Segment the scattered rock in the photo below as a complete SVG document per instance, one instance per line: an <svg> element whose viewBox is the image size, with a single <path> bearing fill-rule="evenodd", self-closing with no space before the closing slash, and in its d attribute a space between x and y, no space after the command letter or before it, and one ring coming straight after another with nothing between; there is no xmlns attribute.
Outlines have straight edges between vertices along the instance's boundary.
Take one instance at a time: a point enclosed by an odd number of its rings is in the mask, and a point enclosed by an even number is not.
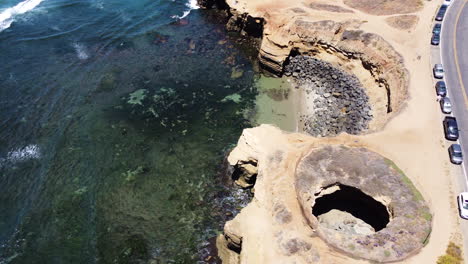
<svg viewBox="0 0 468 264"><path fill-rule="evenodd" d="M353 216L349 213L334 209L327 213L323 214L318 217L319 222L323 228L324 227L332 229L336 231L344 232L353 235L369 235L375 233L375 230L370 225L366 223L362 220Z"/></svg>
<svg viewBox="0 0 468 264"><path fill-rule="evenodd" d="M305 131L314 136L333 136L343 132L351 134L359 134L368 128L368 124L372 117L372 110L369 103L369 99L360 82L356 77L336 68L329 63L314 58L309 56L300 55L291 58L289 64L285 66L285 75L293 77L296 84L296 88L305 90L307 94L313 94L313 108L310 115L302 117L302 124Z"/></svg>

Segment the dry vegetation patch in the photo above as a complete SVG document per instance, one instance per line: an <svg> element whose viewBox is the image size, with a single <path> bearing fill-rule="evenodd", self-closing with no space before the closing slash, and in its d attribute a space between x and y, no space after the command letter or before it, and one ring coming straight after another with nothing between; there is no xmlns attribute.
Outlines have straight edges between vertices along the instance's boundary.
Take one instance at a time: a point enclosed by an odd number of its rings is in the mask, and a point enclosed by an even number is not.
<svg viewBox="0 0 468 264"><path fill-rule="evenodd" d="M327 11L331 12L344 13L354 13L352 10L344 8L339 6L327 4L317 3L310 3L308 6L313 9Z"/></svg>
<svg viewBox="0 0 468 264"><path fill-rule="evenodd" d="M447 248L446 253L445 255L439 257L437 261L437 264L459 264L463 263L462 252L462 251L459 246L452 242L450 242Z"/></svg>
<svg viewBox="0 0 468 264"><path fill-rule="evenodd" d="M418 22L419 21L419 17L415 15L399 15L401 16L396 16L387 18L385 19L386 23L395 28L402 30L409 30L414 28Z"/></svg>
<svg viewBox="0 0 468 264"><path fill-rule="evenodd" d="M422 0L359 0L344 0L345 4L360 11L374 15L384 15L403 14L412 13L420 10L423 6Z"/></svg>

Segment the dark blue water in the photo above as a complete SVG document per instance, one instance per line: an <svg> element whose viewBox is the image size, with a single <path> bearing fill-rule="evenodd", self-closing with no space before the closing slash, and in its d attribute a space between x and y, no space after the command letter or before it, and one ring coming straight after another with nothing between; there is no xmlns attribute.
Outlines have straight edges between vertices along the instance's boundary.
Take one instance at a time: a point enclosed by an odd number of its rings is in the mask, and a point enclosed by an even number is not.
<svg viewBox="0 0 468 264"><path fill-rule="evenodd" d="M0 32L0 263L195 263L204 257L200 254L207 240L221 231L224 209L230 201L220 185L218 174L226 151L234 145L243 128L250 125L245 116L254 105L255 91L253 85L255 76L246 51L235 43L236 36L227 36L221 19L210 11L194 10L182 21L172 17L181 16L188 8L183 0L45 0L29 12L15 15L10 27ZM0 1L0 13L21 1ZM232 94L240 95L241 101L230 100Z"/></svg>

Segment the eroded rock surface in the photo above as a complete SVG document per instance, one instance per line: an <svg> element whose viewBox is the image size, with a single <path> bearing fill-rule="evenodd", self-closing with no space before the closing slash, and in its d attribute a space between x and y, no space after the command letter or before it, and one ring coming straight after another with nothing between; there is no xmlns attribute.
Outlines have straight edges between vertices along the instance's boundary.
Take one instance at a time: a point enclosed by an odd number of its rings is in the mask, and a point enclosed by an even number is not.
<svg viewBox="0 0 468 264"><path fill-rule="evenodd" d="M258 162L254 199L234 219L226 223L224 233L218 238L219 246L224 245L232 250L219 250L224 263L348 263L352 259L358 258L381 262L390 262L404 259L416 253L426 243L431 230L432 216L423 198L411 182L392 162L376 153L361 147L353 141L351 135L342 135L337 138L316 138L302 134L289 134L267 124L251 129L245 129L235 149L229 154L228 161L233 166L253 160Z"/></svg>
<svg viewBox="0 0 468 264"><path fill-rule="evenodd" d="M380 28L375 33L364 30L364 24L368 23L367 19L361 11L372 12L379 14L394 14L399 10L403 13L420 10L423 4L419 1L415 0L409 2L397 1L384 1L377 5L368 1L364 5L358 1L334 1L330 2L314 1L301 3L284 0L249 1L241 0L199 0L200 4L210 7L216 6L224 8L230 16L227 28L259 39L259 61L262 68L278 75L283 74L285 64L292 53L310 55L329 62L358 77L370 98L370 102L375 116L369 126L369 131L380 130L394 114L401 110L408 95L409 76L402 57L388 41L381 37L378 33L392 28L396 24L401 25L410 23L404 17L395 17L392 26L384 22L382 23L389 28Z"/></svg>
<svg viewBox="0 0 468 264"><path fill-rule="evenodd" d="M296 173L296 191L305 216L319 235L328 243L352 255L377 261L394 261L403 259L422 247L430 233L431 223L431 215L428 208L421 195L403 173L390 161L371 151L361 148L351 148L333 145L314 149L303 158L299 164ZM349 206L349 211L357 211L362 214L361 219L368 219L368 223L378 226L386 218L390 218L388 224L378 232L369 235L357 234L322 227L309 209L314 207L322 191L334 185L338 185L338 190L344 188L350 189L349 193L358 189L381 204L374 207L368 199L360 199L353 193L347 197L342 196L338 202L345 203L351 199L355 199L354 203ZM386 211L379 210L382 205L386 207Z"/></svg>

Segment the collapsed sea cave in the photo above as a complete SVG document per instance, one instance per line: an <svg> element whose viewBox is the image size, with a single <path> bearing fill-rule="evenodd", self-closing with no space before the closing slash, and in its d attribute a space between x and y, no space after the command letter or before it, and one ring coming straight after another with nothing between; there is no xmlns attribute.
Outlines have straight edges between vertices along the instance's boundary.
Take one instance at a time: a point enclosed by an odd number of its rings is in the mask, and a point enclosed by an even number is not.
<svg viewBox="0 0 468 264"><path fill-rule="evenodd" d="M312 209L313 215L317 217L321 215L325 214L334 209L346 212L363 221L373 227L376 232L385 228L390 220L390 215L387 209L387 207L372 197L366 194L357 188L340 184L333 185L339 189L329 194L326 194L316 199L315 203Z"/></svg>

